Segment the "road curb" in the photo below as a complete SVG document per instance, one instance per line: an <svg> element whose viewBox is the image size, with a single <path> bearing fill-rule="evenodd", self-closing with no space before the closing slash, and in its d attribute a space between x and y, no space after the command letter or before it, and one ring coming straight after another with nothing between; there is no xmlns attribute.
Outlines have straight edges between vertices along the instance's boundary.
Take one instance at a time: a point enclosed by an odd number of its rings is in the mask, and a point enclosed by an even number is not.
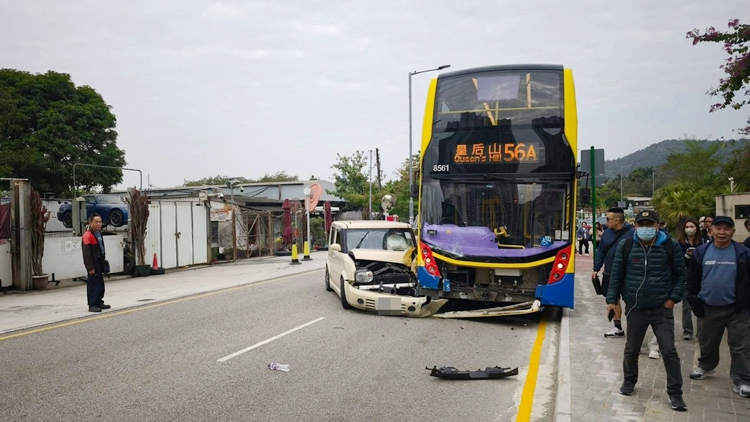
<svg viewBox="0 0 750 422"><path fill-rule="evenodd" d="M555 422L570 422L572 417L571 402L570 344L569 309L563 309L562 312L558 358L557 396L555 410Z"/></svg>

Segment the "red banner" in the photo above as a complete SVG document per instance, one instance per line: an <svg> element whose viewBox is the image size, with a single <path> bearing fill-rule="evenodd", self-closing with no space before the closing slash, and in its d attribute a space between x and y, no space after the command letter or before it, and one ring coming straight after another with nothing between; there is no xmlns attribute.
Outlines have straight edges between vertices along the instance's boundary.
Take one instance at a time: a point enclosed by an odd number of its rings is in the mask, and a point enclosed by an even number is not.
<svg viewBox="0 0 750 422"><path fill-rule="evenodd" d="M11 208L11 203L5 204L0 204L0 239L6 239L10 238Z"/></svg>

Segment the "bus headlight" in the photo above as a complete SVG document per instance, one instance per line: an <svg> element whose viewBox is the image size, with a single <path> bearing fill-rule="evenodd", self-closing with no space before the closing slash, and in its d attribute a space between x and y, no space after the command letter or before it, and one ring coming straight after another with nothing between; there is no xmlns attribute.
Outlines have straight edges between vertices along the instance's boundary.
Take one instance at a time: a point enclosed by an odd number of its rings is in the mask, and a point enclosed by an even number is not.
<svg viewBox="0 0 750 422"><path fill-rule="evenodd" d="M361 283L367 283L372 282L373 279L373 275L372 271L364 270L357 270L355 273L355 278L356 282Z"/></svg>

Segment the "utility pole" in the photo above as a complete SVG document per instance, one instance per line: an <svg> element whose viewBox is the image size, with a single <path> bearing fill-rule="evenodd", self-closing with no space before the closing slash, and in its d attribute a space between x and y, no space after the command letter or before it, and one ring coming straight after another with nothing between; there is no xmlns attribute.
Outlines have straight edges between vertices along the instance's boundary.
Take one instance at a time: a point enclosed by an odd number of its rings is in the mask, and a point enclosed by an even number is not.
<svg viewBox="0 0 750 422"><path fill-rule="evenodd" d="M237 246L236 221L236 212L235 214L236 206L233 194L234 185L240 182L238 179L233 179L225 183L230 190L232 209L231 217L232 219L232 241L233 259L235 263L238 257Z"/></svg>
<svg viewBox="0 0 750 422"><path fill-rule="evenodd" d="M590 151L591 173L591 189L592 211L592 225L594 228L594 233L596 233L596 223L598 220L598 215L596 207L596 180L595 157L595 150L594 146L591 146ZM592 237L592 242L593 250L592 257L595 261L596 257L597 243L596 235Z"/></svg>
<svg viewBox="0 0 750 422"><path fill-rule="evenodd" d="M376 153L376 166L377 172L376 176L378 191L382 191L382 187L381 168L381 163L379 154L379 150L377 147L375 151Z"/></svg>

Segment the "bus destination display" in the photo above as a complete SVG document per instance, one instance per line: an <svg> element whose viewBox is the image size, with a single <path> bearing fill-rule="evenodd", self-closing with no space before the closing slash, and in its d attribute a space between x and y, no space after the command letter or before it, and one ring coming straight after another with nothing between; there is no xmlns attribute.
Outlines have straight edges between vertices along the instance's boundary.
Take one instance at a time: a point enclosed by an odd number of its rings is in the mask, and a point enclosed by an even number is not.
<svg viewBox="0 0 750 422"><path fill-rule="evenodd" d="M515 144L487 143L477 143L473 144L457 144L453 155L452 164L459 164L501 163L539 163L539 158L538 154L540 149L539 143L519 143Z"/></svg>

